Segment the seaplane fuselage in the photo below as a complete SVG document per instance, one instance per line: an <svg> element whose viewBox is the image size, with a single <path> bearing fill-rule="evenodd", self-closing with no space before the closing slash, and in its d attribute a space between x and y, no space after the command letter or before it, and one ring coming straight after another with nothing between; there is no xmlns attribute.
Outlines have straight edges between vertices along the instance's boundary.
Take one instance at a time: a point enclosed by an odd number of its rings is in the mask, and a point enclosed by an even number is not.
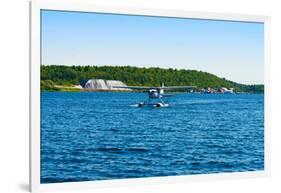
<svg viewBox="0 0 281 193"><path fill-rule="evenodd" d="M154 99L162 98L164 96L162 94L164 93L162 89L149 89L148 94L149 98Z"/></svg>

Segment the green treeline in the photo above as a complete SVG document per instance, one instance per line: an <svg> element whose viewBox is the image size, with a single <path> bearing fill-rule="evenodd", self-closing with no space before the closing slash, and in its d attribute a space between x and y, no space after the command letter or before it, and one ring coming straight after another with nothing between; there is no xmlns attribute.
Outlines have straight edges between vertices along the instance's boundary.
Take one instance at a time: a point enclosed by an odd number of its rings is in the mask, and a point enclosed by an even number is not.
<svg viewBox="0 0 281 193"><path fill-rule="evenodd" d="M67 86L80 84L83 85L88 79L93 79L119 80L128 85L143 86L160 86L162 82L167 86L180 86L189 85L196 86L197 89L208 88L208 87L215 88L223 87L230 88L234 88L236 92L240 92L263 93L264 89L264 85L246 85L240 84L221 78L209 73L195 70L172 69L172 68L167 69L150 67L152 68L143 68L128 66L72 66L50 65L41 65L41 90L46 90L55 91L60 90L54 86L57 85L62 85Z"/></svg>

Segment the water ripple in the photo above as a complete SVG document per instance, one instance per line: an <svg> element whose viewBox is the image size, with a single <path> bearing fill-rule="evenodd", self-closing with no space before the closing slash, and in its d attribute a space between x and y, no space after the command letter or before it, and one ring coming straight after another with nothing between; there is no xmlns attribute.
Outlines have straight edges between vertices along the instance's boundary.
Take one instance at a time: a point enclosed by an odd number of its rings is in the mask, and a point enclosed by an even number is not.
<svg viewBox="0 0 281 193"><path fill-rule="evenodd" d="M180 94L170 99L171 106L167 108L131 108L130 105L138 103L146 97L145 93L125 93L79 92L75 93L65 92L42 92L41 98L41 183L48 183L82 181L161 176L217 173L224 172L237 172L263 170L264 166L263 105L263 95L214 95Z"/></svg>

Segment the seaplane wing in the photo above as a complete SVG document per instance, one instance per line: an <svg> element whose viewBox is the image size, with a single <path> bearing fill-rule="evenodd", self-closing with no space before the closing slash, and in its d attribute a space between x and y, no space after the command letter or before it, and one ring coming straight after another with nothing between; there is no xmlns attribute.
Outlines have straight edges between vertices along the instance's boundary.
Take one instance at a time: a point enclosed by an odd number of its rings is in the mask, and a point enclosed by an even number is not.
<svg viewBox="0 0 281 193"><path fill-rule="evenodd" d="M113 86L113 88L117 88L132 89L151 89L156 88L158 87L153 87L139 86Z"/></svg>
<svg viewBox="0 0 281 193"><path fill-rule="evenodd" d="M190 89L195 87L193 86L167 86L163 87L159 87L157 88L167 90L180 89Z"/></svg>
<svg viewBox="0 0 281 193"><path fill-rule="evenodd" d="M168 86L156 87L150 86L152 87L146 86L113 86L113 88L118 88L133 89L148 89L146 90L153 89L158 89L156 90L161 89L166 90L181 89L187 89L194 88L194 86Z"/></svg>

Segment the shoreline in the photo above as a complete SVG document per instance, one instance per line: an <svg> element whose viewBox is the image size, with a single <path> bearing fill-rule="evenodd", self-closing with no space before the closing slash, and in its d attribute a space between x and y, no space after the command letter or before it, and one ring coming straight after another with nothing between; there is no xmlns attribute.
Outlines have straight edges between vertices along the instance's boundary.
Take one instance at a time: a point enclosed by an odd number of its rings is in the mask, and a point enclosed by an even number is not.
<svg viewBox="0 0 281 193"><path fill-rule="evenodd" d="M46 92L67 92L71 93L78 92L94 92L92 93L99 92L103 92L110 93L108 92L116 93L120 92L121 93L147 93L144 91L132 91L114 90L87 90L81 89L77 90L73 89L74 90L40 90L41 93ZM193 94L210 95L229 95L246 94L259 94L264 95L264 93L245 92L227 93L208 93L192 92L194 93L186 92L166 92L168 93L172 93L177 94L175 93L184 94Z"/></svg>

